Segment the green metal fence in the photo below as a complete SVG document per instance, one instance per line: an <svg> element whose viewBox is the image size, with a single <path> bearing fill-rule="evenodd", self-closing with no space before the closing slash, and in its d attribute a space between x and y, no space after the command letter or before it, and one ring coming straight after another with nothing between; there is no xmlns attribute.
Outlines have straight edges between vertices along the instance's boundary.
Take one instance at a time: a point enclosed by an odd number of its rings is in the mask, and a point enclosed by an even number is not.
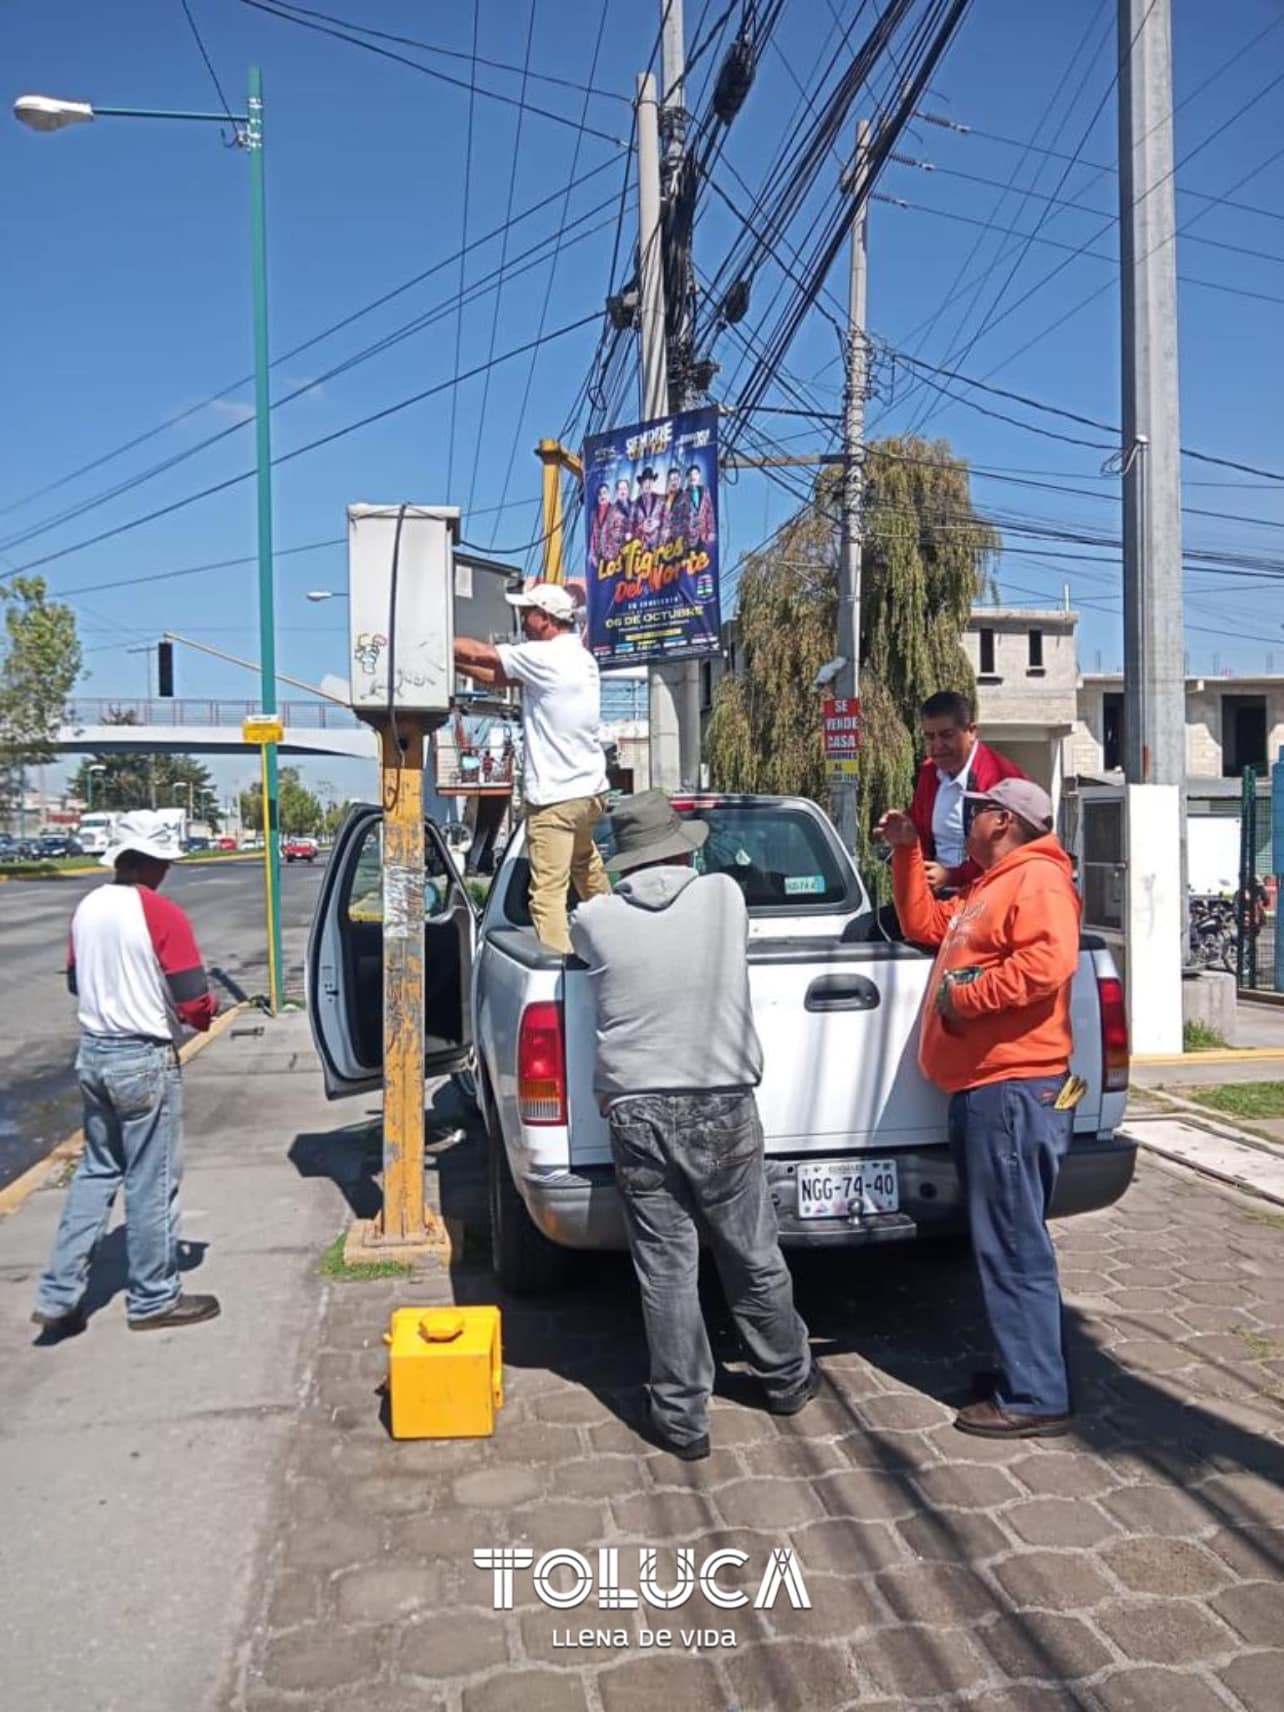
<svg viewBox="0 0 1284 1712"><path fill-rule="evenodd" d="M1278 917L1276 880L1273 871L1272 831L1272 804L1269 772L1261 781L1256 768L1245 768L1242 781L1239 889L1236 900L1237 976L1239 987L1246 990L1275 990L1275 943Z"/></svg>

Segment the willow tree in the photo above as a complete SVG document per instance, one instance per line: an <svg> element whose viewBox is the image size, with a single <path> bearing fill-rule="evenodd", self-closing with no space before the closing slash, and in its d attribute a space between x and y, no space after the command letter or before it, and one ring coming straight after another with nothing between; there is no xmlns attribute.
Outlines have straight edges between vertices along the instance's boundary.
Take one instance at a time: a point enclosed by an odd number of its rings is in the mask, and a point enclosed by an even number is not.
<svg viewBox="0 0 1284 1712"><path fill-rule="evenodd" d="M864 719L859 854L867 856L870 830L887 807L907 805L913 786L917 754L917 709L928 695L945 687L973 691L973 674L960 640L973 604L991 585L990 567L1000 537L972 506L968 470L944 442L894 438L871 444L866 454L860 688ZM822 752L821 697L812 687L819 668L836 653L840 472L829 467L817 478L812 499L791 518L766 549L747 560L740 585L735 669L722 680L709 725L707 748L713 782L718 789L805 795L827 805L829 794Z"/></svg>

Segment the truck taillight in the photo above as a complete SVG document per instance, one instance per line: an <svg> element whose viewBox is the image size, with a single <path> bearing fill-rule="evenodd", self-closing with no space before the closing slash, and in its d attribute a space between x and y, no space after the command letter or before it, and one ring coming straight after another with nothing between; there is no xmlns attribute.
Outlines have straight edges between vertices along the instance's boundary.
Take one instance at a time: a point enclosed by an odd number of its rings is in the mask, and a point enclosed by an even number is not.
<svg viewBox="0 0 1284 1712"><path fill-rule="evenodd" d="M561 1003L544 1001L529 1005L522 1014L519 1031L517 1072L519 1116L524 1124L539 1126L564 1126L567 1120L566 1070L563 1011Z"/></svg>
<svg viewBox="0 0 1284 1712"><path fill-rule="evenodd" d="M1100 977L1097 982L1101 1024L1104 1092L1117 1092L1128 1089L1130 1063L1128 1023L1122 982L1116 977Z"/></svg>

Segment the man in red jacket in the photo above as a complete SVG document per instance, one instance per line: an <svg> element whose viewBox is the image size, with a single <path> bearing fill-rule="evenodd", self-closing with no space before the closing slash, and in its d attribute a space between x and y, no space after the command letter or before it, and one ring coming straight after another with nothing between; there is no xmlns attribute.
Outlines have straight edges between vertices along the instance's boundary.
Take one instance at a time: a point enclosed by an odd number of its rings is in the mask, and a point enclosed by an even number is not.
<svg viewBox="0 0 1284 1712"><path fill-rule="evenodd" d="M958 691L943 691L930 696L920 708L921 727L926 757L918 778L910 811L922 851L927 881L934 893L964 888L979 876L980 869L967 857L964 799L966 794L983 794L1004 778L1026 778L1022 768L978 739L974 710L969 697Z"/></svg>

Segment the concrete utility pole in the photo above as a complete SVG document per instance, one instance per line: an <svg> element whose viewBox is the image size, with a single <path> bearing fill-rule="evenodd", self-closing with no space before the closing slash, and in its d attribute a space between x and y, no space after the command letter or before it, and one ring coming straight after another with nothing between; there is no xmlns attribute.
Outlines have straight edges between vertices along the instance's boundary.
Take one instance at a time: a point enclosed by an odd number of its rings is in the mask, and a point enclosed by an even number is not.
<svg viewBox="0 0 1284 1712"><path fill-rule="evenodd" d="M1180 454L1171 72L1170 0L1119 0L1119 160L1121 264L1125 702L1125 765L1129 782L1185 785L1185 741Z"/></svg>
<svg viewBox="0 0 1284 1712"><path fill-rule="evenodd" d="M1129 989L1134 1051L1181 1049L1181 982L1186 894L1185 721L1177 300L1173 164L1170 0L1119 0L1119 161L1122 355L1125 773L1128 784L1128 887Z"/></svg>
<svg viewBox="0 0 1284 1712"><path fill-rule="evenodd" d="M637 77L637 122L639 201L639 319L641 343L641 411L644 421L665 415L668 409L668 377L663 267L658 108L654 76L648 72ZM682 785L678 711L682 666L653 666L649 673L649 763L651 787L675 793Z"/></svg>
<svg viewBox="0 0 1284 1712"><path fill-rule="evenodd" d="M866 120L857 124L856 149L851 187L854 204L849 281L849 319L845 386L842 515L842 548L840 561L837 654L846 661L835 680L834 693L838 698L858 698L861 637L861 596L863 512L864 405L867 366L866 333L867 245L864 186L869 130ZM832 816L845 848L855 850L861 782L858 775L835 778L831 791Z"/></svg>
<svg viewBox="0 0 1284 1712"><path fill-rule="evenodd" d="M687 117L684 98L685 58L685 33L683 0L662 0L660 129L663 146L663 199L671 206L675 205L683 184ZM699 664L690 660L667 669L675 698L679 739L679 776L682 786L700 787L702 754ZM666 301L666 323L673 331L673 346L682 359L679 372L671 378L668 390L668 408L676 413L697 402L690 392L687 370L692 354L693 334L689 285L691 270L690 255L664 257L671 264L670 278L680 283L677 301Z"/></svg>

